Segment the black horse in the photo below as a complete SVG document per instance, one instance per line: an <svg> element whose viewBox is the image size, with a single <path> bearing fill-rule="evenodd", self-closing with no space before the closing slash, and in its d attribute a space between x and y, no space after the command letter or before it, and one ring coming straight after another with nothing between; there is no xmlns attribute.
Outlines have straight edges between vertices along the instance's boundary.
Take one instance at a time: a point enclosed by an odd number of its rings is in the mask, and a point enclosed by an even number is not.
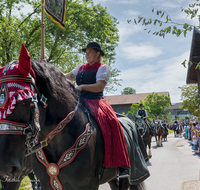
<svg viewBox="0 0 200 190"><path fill-rule="evenodd" d="M59 180L62 184L64 189L70 190L75 189L87 190L89 189L94 190L98 189L99 185L110 181L110 186L114 189L119 189L126 190L129 186L131 190L135 189L142 188L142 184L136 185L129 185L127 178L119 180L119 186L115 185L116 179L116 168L106 168L106 170L102 169L104 157L104 141L100 130L95 120L88 115L83 102L82 103L78 101L77 91L72 83L66 80L65 76L58 69L47 63L34 61L32 65L37 77L37 86L39 90L48 100L48 106L46 109L46 116L45 123L41 127L41 131L39 134L39 139L43 140L49 133L55 129L59 122L66 118L66 115L74 110L77 110L73 118L62 131L63 132L57 134L55 139L54 137L50 143L43 150L49 163L57 163L65 150L72 148L76 141L85 130L88 123L89 122L93 123L90 130L92 134L88 142L83 150L81 150L76 158L76 160L65 166L60 169ZM32 155L32 163L33 169L36 175L40 180L42 188L51 189L54 182L56 187L58 182L52 178L51 183L47 174L47 168L38 159L41 155L41 159L43 159L40 150L36 156ZM72 158L74 154L66 154L64 159L70 159L70 155ZM55 171L55 168L51 169ZM133 127L135 127L133 123Z"/></svg>
<svg viewBox="0 0 200 190"><path fill-rule="evenodd" d="M84 190L88 189L97 190L101 183L109 182L113 190L118 189L142 189L142 183L149 175L148 171L142 178L129 185L127 177L119 180L119 186L116 178L117 168L106 168L102 167L104 158L104 141L100 129L81 101L74 86L71 82L67 81L63 73L58 69L47 63L40 61L32 61L32 67L36 75L36 82L37 86L36 90L40 99L45 104L37 103L35 98L24 100L17 103L11 115L6 120L18 123L27 123L29 124L23 131L24 136L5 134L0 138L1 144L0 153L5 156L0 159L0 163L3 167L0 172L1 176L17 177L21 175L27 163L27 158L24 154L32 153L33 150L38 151L31 158L32 165L34 172L41 183L42 189L57 189L77 190L79 189ZM136 163L146 164L143 157L135 158ZM141 139L139 135L134 142L139 143ZM42 94L48 99L48 105L46 108L45 99ZM38 143L34 147L32 141L37 139ZM133 131L136 130L134 125L131 121L131 127ZM136 170L137 174L142 167L138 168L131 168ZM36 132L40 130L39 123L42 130L38 133ZM138 152L137 144L134 144ZM141 143L140 147L144 146ZM36 108L38 104L38 110ZM29 83L34 83L29 81Z"/></svg>
<svg viewBox="0 0 200 190"><path fill-rule="evenodd" d="M151 148L151 137L152 139L150 132L150 130L148 126L142 118L138 116L139 117L135 117L135 123L137 127L137 128L139 131L143 140L145 147L146 149L148 144L149 151L148 152L148 157L150 158L152 157Z"/></svg>

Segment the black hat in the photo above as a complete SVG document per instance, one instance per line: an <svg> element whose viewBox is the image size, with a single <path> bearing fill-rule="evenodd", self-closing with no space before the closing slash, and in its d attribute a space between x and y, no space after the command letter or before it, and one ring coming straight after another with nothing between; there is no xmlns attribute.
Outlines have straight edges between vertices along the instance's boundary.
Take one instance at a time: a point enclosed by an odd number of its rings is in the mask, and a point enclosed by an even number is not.
<svg viewBox="0 0 200 190"><path fill-rule="evenodd" d="M100 45L96 42L90 42L86 47L86 48L83 48L82 51L86 52L86 49L88 48L92 48L100 51L101 55L104 56L104 54L103 50L102 50Z"/></svg>
<svg viewBox="0 0 200 190"><path fill-rule="evenodd" d="M139 107L143 106L144 108L144 105L143 104L139 104Z"/></svg>

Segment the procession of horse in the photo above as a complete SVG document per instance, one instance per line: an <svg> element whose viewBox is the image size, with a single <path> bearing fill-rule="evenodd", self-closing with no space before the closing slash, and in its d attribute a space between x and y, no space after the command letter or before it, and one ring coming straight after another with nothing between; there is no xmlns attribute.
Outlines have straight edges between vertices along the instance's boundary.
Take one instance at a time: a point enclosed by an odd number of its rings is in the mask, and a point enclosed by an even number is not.
<svg viewBox="0 0 200 190"><path fill-rule="evenodd" d="M146 148L148 144L148 150L149 149L148 153L148 157L150 158L152 157L151 148L151 142L153 137L155 137L155 139L157 147L162 147L163 145L162 141L167 141L168 132L168 128L169 129L173 130L174 134L174 137L180 137L180 139L183 135L184 128L184 124L181 120L179 123L175 120L171 127L168 123L166 126L161 123L163 122L159 121L155 121L150 124L151 123L145 123L143 119L140 117L136 117L135 121L136 126L140 133ZM150 125L154 132L153 136L151 133L150 135L150 128L149 130Z"/></svg>

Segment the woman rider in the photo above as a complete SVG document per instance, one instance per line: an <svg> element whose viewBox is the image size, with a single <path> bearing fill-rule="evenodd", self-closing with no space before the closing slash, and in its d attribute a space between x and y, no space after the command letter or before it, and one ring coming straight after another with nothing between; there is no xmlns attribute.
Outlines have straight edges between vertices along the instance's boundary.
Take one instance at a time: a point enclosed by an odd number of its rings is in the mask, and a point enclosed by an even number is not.
<svg viewBox="0 0 200 190"><path fill-rule="evenodd" d="M126 143L122 129L122 128L114 111L108 102L104 99L103 95L103 91L109 79L110 75L110 71L109 66L104 64L100 62L101 58L104 54L99 44L95 42L90 42L85 49L81 49L86 53L85 56L88 63L86 64L80 64L73 70L67 74L66 73L66 78L72 81L76 81L77 85L77 90L81 91L81 96L92 110L94 114L96 120L101 130L104 139L105 145L104 163L105 167L112 168L119 167L120 175L124 175L129 174L129 170L130 166L129 160Z"/></svg>
<svg viewBox="0 0 200 190"><path fill-rule="evenodd" d="M144 105L142 104L139 105L139 110L137 112L136 116L141 116L144 120L144 121L149 128L150 129L150 133L152 136L156 134L155 133L147 119L148 115L146 110L144 110Z"/></svg>

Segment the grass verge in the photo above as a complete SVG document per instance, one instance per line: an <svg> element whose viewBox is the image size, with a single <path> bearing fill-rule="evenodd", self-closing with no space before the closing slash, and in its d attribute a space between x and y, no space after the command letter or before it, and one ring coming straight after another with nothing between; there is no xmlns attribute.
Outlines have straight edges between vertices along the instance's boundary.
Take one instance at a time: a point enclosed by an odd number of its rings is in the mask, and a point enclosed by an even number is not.
<svg viewBox="0 0 200 190"><path fill-rule="evenodd" d="M27 176L22 180L19 190L30 190L30 187L27 187L27 185L31 185L31 184L30 180L28 176ZM2 189L1 182L0 184L0 190Z"/></svg>
<svg viewBox="0 0 200 190"><path fill-rule="evenodd" d="M168 130L168 134L174 133L174 131L169 129Z"/></svg>

